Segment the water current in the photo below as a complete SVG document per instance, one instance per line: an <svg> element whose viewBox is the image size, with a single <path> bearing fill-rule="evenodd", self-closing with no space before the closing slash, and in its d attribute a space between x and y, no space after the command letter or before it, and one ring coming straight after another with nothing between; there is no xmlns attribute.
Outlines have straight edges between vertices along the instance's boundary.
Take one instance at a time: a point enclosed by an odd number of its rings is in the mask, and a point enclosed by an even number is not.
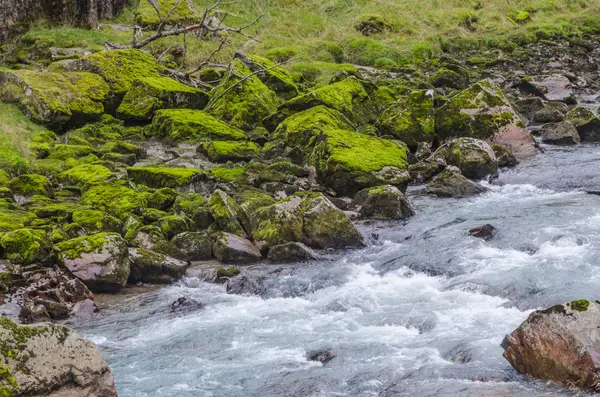
<svg viewBox="0 0 600 397"><path fill-rule="evenodd" d="M488 193L469 199L436 199L425 196L422 187L408 189L417 215L406 223L372 223L361 226L370 241L369 248L333 254L317 262L292 265L265 280L263 296L242 296L227 294L224 287L187 278L178 284L126 299L104 310L97 318L72 325L99 345L112 368L120 397L278 397L341 396L380 397L403 396L489 396L499 397L572 396L576 393L552 383L539 381L517 374L502 356L501 340L534 310L575 299L600 297L600 196L587 194L585 190L600 190L600 146L582 145L575 147L545 147L547 152L501 173L497 184L491 185ZM200 310L172 315L168 306L180 296L188 296L206 305ZM489 222L499 230L497 236L488 243L468 236L468 230ZM333 348L338 356L324 365L306 359L309 352ZM268 274L273 265L259 265L248 269L249 274Z"/></svg>

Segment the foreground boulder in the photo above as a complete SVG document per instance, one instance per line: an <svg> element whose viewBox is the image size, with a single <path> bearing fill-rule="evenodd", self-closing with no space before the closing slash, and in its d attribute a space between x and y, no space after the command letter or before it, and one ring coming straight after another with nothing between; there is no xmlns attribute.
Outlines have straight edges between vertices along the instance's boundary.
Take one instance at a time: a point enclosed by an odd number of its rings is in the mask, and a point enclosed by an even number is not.
<svg viewBox="0 0 600 397"><path fill-rule="evenodd" d="M286 244L277 245L269 249L268 255L268 259L274 262L303 262L317 259L317 254L308 247L301 243L291 242Z"/></svg>
<svg viewBox="0 0 600 397"><path fill-rule="evenodd" d="M109 368L97 347L91 342L81 338L78 334L63 326L48 324L37 326L19 326L6 317L0 317L0 339L3 345L3 359L0 368L0 393L4 396L36 396L40 395L59 397L79 396L100 397L117 397L114 380Z"/></svg>
<svg viewBox="0 0 600 397"><path fill-rule="evenodd" d="M566 114L565 120L571 122L578 132L582 142L595 142L600 141L600 119L591 109L580 106L579 105Z"/></svg>
<svg viewBox="0 0 600 397"><path fill-rule="evenodd" d="M453 169L449 167L433 179L434 180L427 185L427 193L433 195L440 197L468 197L482 193L488 189L464 177L457 169Z"/></svg>
<svg viewBox="0 0 600 397"><path fill-rule="evenodd" d="M505 338L502 344L504 351L504 356L517 371L543 379L556 381L569 385L574 385L581 388L594 390L597 386L597 369L600 365L600 305L597 301L578 300L569 303L557 305L548 309L532 313L518 328Z"/></svg>
<svg viewBox="0 0 600 397"><path fill-rule="evenodd" d="M178 280L184 275L189 263L177 259L166 256L166 255L141 248L131 248L129 251L129 259L131 263L131 270L128 281L131 283L137 283L139 282L146 283L167 284Z"/></svg>
<svg viewBox="0 0 600 397"><path fill-rule="evenodd" d="M556 145L569 145L578 144L582 141L577 130L573 124L569 121L564 121L543 129L541 134L542 140L545 143Z"/></svg>
<svg viewBox="0 0 600 397"><path fill-rule="evenodd" d="M67 268L70 272L84 282L92 292L112 292L120 290L127 282L130 272L130 265L128 259L128 249L126 241L119 234L109 233L101 233L93 235L81 237L59 243L56 247L59 253L59 259L62 265Z"/></svg>
<svg viewBox="0 0 600 397"><path fill-rule="evenodd" d="M464 176L470 179L481 179L488 175L497 171L498 167L497 159L493 150L487 142L481 140L470 138L458 138L451 142L446 158L448 164L457 166L461 171Z"/></svg>
<svg viewBox="0 0 600 397"><path fill-rule="evenodd" d="M231 233L222 233L217 239L213 247L213 251L214 255L220 262L233 264L244 263L250 263L259 261L262 256L260 251L248 240Z"/></svg>
<svg viewBox="0 0 600 397"><path fill-rule="evenodd" d="M388 185L366 189L361 191L356 195L352 204L355 206L355 210L360 213L363 217L381 219L397 220L406 219L414 215L414 212L409 201L401 191L395 187Z"/></svg>

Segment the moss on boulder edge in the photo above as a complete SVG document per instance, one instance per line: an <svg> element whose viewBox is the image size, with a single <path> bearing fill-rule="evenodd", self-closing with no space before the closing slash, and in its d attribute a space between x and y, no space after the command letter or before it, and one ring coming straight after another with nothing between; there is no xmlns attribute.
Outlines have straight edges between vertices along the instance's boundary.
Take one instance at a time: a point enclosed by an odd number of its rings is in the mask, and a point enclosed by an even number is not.
<svg viewBox="0 0 600 397"><path fill-rule="evenodd" d="M230 161L238 162L239 161L247 161L259 157L260 153L260 149L254 142L244 141L214 141L210 142L206 142L201 146L200 151L206 155L210 161L220 163Z"/></svg>
<svg viewBox="0 0 600 397"><path fill-rule="evenodd" d="M247 238L250 230L249 224L249 220L246 213L235 200L223 191L217 189L211 196L208 202L211 214L218 229L222 231L236 235L243 238Z"/></svg>
<svg viewBox="0 0 600 397"><path fill-rule="evenodd" d="M90 73L80 73L72 72L59 73L44 71L18 70L0 69L0 99L16 104L33 120L47 125L52 128L62 130L67 126L71 126L98 119L104 112L103 101L109 92L109 87L100 76Z"/></svg>
<svg viewBox="0 0 600 397"><path fill-rule="evenodd" d="M22 228L4 234L0 236L0 245L3 249L7 259L16 264L27 265L38 262L41 263L50 263L54 257L52 243L48 235L45 231L26 228Z"/></svg>
<svg viewBox="0 0 600 397"><path fill-rule="evenodd" d="M158 166L136 166L127 168L128 177L134 182L138 184L142 184L152 188L185 188L194 183L202 180L206 178L206 173L200 169L190 168L181 168Z"/></svg>
<svg viewBox="0 0 600 397"><path fill-rule="evenodd" d="M464 176L470 179L482 179L498 170L498 163L493 149L487 142L472 138L459 138L452 141L449 146L446 156L446 160L448 164L453 165L459 168Z"/></svg>
<svg viewBox="0 0 600 397"><path fill-rule="evenodd" d="M247 136L244 132L224 122L201 110L177 109L167 109L157 111L150 125L147 130L148 135L165 138L171 141L211 141L224 140L228 141L235 140L246 140Z"/></svg>
<svg viewBox="0 0 600 397"><path fill-rule="evenodd" d="M75 276L85 283L92 292L112 292L120 290L127 282L130 272L130 265L128 259L128 249L126 241L119 235L114 233L101 233L73 239L59 243L56 247L61 264L65 267Z"/></svg>
<svg viewBox="0 0 600 397"><path fill-rule="evenodd" d="M131 271L129 275L129 283L140 283L138 282L148 283L167 284L178 280L184 275L188 266L188 262L172 258L166 255L141 248L131 248L129 251L129 259L131 263Z"/></svg>
<svg viewBox="0 0 600 397"><path fill-rule="evenodd" d="M139 79L134 82L132 87L126 94L117 111L117 116L123 120L143 121L150 120L156 110L162 109L173 108L202 109L207 103L209 98L207 94L200 90L186 85L167 77L145 77Z"/></svg>
<svg viewBox="0 0 600 397"><path fill-rule="evenodd" d="M147 199L146 195L126 186L122 183L112 183L110 184L101 184L93 186L86 190L83 194L80 201L81 205L87 205L97 210L104 211L122 220L127 218L131 213L138 214L147 206Z"/></svg>

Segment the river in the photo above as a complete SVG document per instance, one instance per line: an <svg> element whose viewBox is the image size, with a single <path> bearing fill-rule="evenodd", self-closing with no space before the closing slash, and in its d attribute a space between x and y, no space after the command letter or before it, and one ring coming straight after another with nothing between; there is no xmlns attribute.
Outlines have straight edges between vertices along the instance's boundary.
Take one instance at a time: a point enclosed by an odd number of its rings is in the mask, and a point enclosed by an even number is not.
<svg viewBox="0 0 600 397"><path fill-rule="evenodd" d="M582 145L575 147L545 147L547 152L499 174L499 185L490 186L490 192L472 199L436 199L425 196L422 187L408 190L417 214L407 223L374 223L361 226L372 242L367 249L342 252L318 262L293 265L279 277L265 281L265 297L228 295L223 287L188 278L176 285L130 298L106 310L93 320L71 324L99 345L112 368L120 397L205 397L428 396L575 396L574 392L551 383L538 381L517 374L502 356L501 340L536 309L579 298L597 298L600 294L600 196L585 194L585 189L600 190L600 146ZM182 295L204 303L204 309L181 314L170 314L168 305ZM490 222L499 232L489 243L468 236L468 229ZM332 348L338 356L325 365L307 360L309 352ZM265 265L250 271L265 273Z"/></svg>

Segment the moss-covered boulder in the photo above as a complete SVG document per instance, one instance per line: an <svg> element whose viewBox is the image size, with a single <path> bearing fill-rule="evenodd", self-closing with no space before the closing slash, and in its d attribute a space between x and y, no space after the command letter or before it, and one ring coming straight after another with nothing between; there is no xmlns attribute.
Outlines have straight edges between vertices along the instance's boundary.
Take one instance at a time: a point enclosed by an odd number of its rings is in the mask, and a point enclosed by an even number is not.
<svg viewBox="0 0 600 397"><path fill-rule="evenodd" d="M0 99L7 102L16 103L31 119L57 129L61 130L68 126L80 124L97 119L104 113L104 107L102 103L109 91L109 87L100 76L90 73L58 73L43 71L19 70L14 71L0 70Z"/></svg>
<svg viewBox="0 0 600 397"><path fill-rule="evenodd" d="M300 111L322 105L338 111L355 122L360 125L374 120L375 114L375 108L363 86L356 77L352 76L343 80L317 89L313 91L297 97L290 100L281 105L280 111L287 109L294 111Z"/></svg>
<svg viewBox="0 0 600 397"><path fill-rule="evenodd" d="M93 343L80 337L77 333L61 325L45 324L34 326L20 326L6 317L0 317L0 340L2 340L2 364L0 368L0 392L5 397L47 395L50 389L52 396L92 396L117 397L117 393L109 366L104 360L97 346ZM75 367L82 373L81 381L73 381Z"/></svg>
<svg viewBox="0 0 600 397"><path fill-rule="evenodd" d="M468 197L486 192L488 189L472 181L471 181L461 174L459 170L453 167L449 167L434 178L427 186L426 193L440 197Z"/></svg>
<svg viewBox="0 0 600 397"><path fill-rule="evenodd" d="M543 127L541 135L542 142L554 145L572 145L581 143L581 139L577 129L570 121L563 121L552 125Z"/></svg>
<svg viewBox="0 0 600 397"><path fill-rule="evenodd" d="M239 59L235 59L231 64L235 75L229 78L225 84L215 89L211 94L211 101L209 104L209 111L218 118L227 122L233 126L245 130L250 131L261 125L262 119L276 111L279 103L276 93L270 89Z"/></svg>
<svg viewBox="0 0 600 397"><path fill-rule="evenodd" d="M267 256L270 261L278 263L299 262L304 262L318 259L317 254L311 249L302 243L294 242L282 244L270 248Z"/></svg>
<svg viewBox="0 0 600 397"><path fill-rule="evenodd" d="M234 57L240 60L266 85L280 96L284 100L290 99L297 96L299 92L297 86L289 72L281 67L275 65L271 60L255 55L245 55L241 52L237 52Z"/></svg>
<svg viewBox="0 0 600 397"><path fill-rule="evenodd" d="M467 88L469 84L468 75L446 68L441 68L432 75L429 80L432 86L439 88L445 88L443 87L460 90Z"/></svg>
<svg viewBox="0 0 600 397"><path fill-rule="evenodd" d="M155 166L141 166L137 167L131 167L127 168L128 177L132 181L138 184L142 184L154 188L184 188L189 187L193 184L205 180L206 176L205 172L199 169L191 168L182 168Z"/></svg>
<svg viewBox="0 0 600 397"><path fill-rule="evenodd" d="M31 224L40 221L34 213L25 211L19 210L10 209L4 206L0 206L0 232L5 232L15 230L26 226L30 226Z"/></svg>
<svg viewBox="0 0 600 397"><path fill-rule="evenodd" d="M166 211L172 207L174 203L178 196L177 190L170 188L161 188L153 192L148 198L148 207L153 208L164 211Z"/></svg>
<svg viewBox="0 0 600 397"><path fill-rule="evenodd" d="M0 248L1 246L7 259L16 264L28 265L34 263L48 263L52 261L54 257L53 252L53 245L48 235L45 231L26 228L22 228L11 232L5 233L0 236Z"/></svg>
<svg viewBox="0 0 600 397"><path fill-rule="evenodd" d="M219 230L239 236L243 238L248 237L249 225L249 221L247 215L237 202L226 193L220 190L216 190L211 196L208 203L209 204L210 212L214 220L215 225Z"/></svg>
<svg viewBox="0 0 600 397"><path fill-rule="evenodd" d="M352 203L356 211L366 218L370 218L392 220L401 220L406 219L414 215L414 211L409 201L401 191L395 187L387 185L366 189L359 192L355 197Z"/></svg>
<svg viewBox="0 0 600 397"><path fill-rule="evenodd" d="M205 232L183 232L173 237L171 241L178 249L188 256L190 261L199 261L212 259L212 242L210 236Z"/></svg>
<svg viewBox="0 0 600 397"><path fill-rule="evenodd" d="M213 218L207 200L201 195L197 193L185 193L177 196L171 210L173 213L186 216L192 220L198 229L207 229L213 222Z"/></svg>
<svg viewBox="0 0 600 397"><path fill-rule="evenodd" d="M91 145L85 144L56 144L50 149L48 159L60 160L79 159L86 157L93 158L92 162L99 158L95 155L99 153Z"/></svg>
<svg viewBox="0 0 600 397"><path fill-rule="evenodd" d="M131 213L138 214L147 206L147 200L146 195L128 187L121 183L113 183L111 184L102 184L93 186L85 191L82 196L80 201L82 205L87 205L97 210L104 211L120 219L126 219Z"/></svg>
<svg viewBox="0 0 600 397"><path fill-rule="evenodd" d="M112 232L121 233L123 229L123 225L120 220L102 211L92 210L80 210L72 212L72 221L80 226L89 234L101 232Z"/></svg>
<svg viewBox="0 0 600 397"><path fill-rule="evenodd" d="M130 272L130 264L128 260L128 249L126 241L119 234L109 233L101 233L69 240L56 245L60 262L66 268L75 276L85 283L92 292L112 292L120 290L127 282Z"/></svg>
<svg viewBox="0 0 600 397"><path fill-rule="evenodd" d="M505 147L497 144L492 145L499 167L505 167L516 166L518 163L518 161L513 153Z"/></svg>
<svg viewBox="0 0 600 397"><path fill-rule="evenodd" d="M595 142L600 141L600 119L591 109L581 106L577 106L567 113L565 120L570 122L577 130L582 142Z"/></svg>
<svg viewBox="0 0 600 397"><path fill-rule="evenodd" d="M354 132L349 122L341 113L323 106L318 106L293 115L280 124L274 134L275 142L282 141L281 145L291 148L296 147L305 154L306 160L316 167L319 181L344 195L352 195L365 188L385 184L389 184L405 188L410 178L407 169L407 147L399 142L387 140Z"/></svg>
<svg viewBox="0 0 600 397"><path fill-rule="evenodd" d="M303 235L303 217L300 208L303 201L303 197L293 196L285 199L275 204L261 208L249 214L252 226L252 234L255 241L263 242L270 246L280 245L289 242L298 242L302 241Z"/></svg>
<svg viewBox="0 0 600 397"><path fill-rule="evenodd" d="M6 171L0 169L0 187L7 186L12 178L10 176Z"/></svg>
<svg viewBox="0 0 600 397"><path fill-rule="evenodd" d="M59 176L59 180L68 185L78 186L83 187L107 182L116 176L107 168L98 164L80 164L63 172Z"/></svg>
<svg viewBox="0 0 600 397"><path fill-rule="evenodd" d="M253 245L250 241L237 235L229 233L221 233L216 240L213 246L213 251L214 255L220 262L228 264L245 264L257 262L263 257L257 247Z"/></svg>
<svg viewBox="0 0 600 397"><path fill-rule="evenodd" d="M151 54L139 50L131 49L104 51L93 54L70 63L67 67L71 70L86 71L100 75L109 85L111 93L118 98L122 98L133 86L134 82L142 78L151 77L159 77L159 72L163 69Z"/></svg>
<svg viewBox="0 0 600 397"><path fill-rule="evenodd" d="M186 216L178 215L168 215L161 218L156 224L163 232L167 237L169 239L173 238L175 235L195 229L192 220Z"/></svg>
<svg viewBox="0 0 600 397"><path fill-rule="evenodd" d="M199 147L199 151L206 155L209 160L213 162L223 162L232 161L236 162L243 161L247 161L259 157L260 153L260 149L254 142L244 141L213 141L204 143Z"/></svg>
<svg viewBox="0 0 600 397"><path fill-rule="evenodd" d="M452 141L449 146L446 156L446 160L448 164L458 167L463 175L470 179L481 179L497 171L498 165L495 154L492 148L487 142L472 138L459 138Z"/></svg>
<svg viewBox="0 0 600 397"><path fill-rule="evenodd" d="M303 225L304 243L315 248L335 248L360 247L364 246L364 239L362 235L344 212L340 210L330 201L320 193L298 193L298 195L304 199L301 205L301 210L303 218Z"/></svg>
<svg viewBox="0 0 600 397"><path fill-rule="evenodd" d="M160 253L155 252L141 248L131 248L129 251L129 259L131 263L131 271L129 275L129 283L144 283L167 284L178 280L184 275L188 266L188 262L179 260Z"/></svg>
<svg viewBox="0 0 600 397"><path fill-rule="evenodd" d="M8 186L15 195L26 197L31 197L35 195L50 196L52 195L52 184L46 177L36 174L24 174L10 181Z"/></svg>
<svg viewBox="0 0 600 397"><path fill-rule="evenodd" d="M492 137L503 127L507 125L515 125L524 126L506 99L499 87L490 80L483 80L451 97L445 105L438 109L435 115L435 124L436 134L443 139L451 137L471 137L481 139L488 139Z"/></svg>
<svg viewBox="0 0 600 397"><path fill-rule="evenodd" d="M435 135L435 122L433 110L434 99L433 96L433 91L413 91L407 98L388 107L381 115L377 122L377 126L381 135L388 135L398 139L405 143L410 147L414 148L422 142L432 143Z"/></svg>
<svg viewBox="0 0 600 397"><path fill-rule="evenodd" d="M117 115L120 119L136 121L144 121L152 119L155 111L161 109L175 108L202 109L208 101L208 95L200 90L186 85L167 77L146 77L136 80L133 84L132 88L126 94L117 110Z"/></svg>
<svg viewBox="0 0 600 397"><path fill-rule="evenodd" d="M180 109L166 109L157 111L150 125L147 130L149 135L164 138L170 141L190 141L195 142L204 141L239 141L247 139L246 133L222 121L203 111L198 110Z"/></svg>

